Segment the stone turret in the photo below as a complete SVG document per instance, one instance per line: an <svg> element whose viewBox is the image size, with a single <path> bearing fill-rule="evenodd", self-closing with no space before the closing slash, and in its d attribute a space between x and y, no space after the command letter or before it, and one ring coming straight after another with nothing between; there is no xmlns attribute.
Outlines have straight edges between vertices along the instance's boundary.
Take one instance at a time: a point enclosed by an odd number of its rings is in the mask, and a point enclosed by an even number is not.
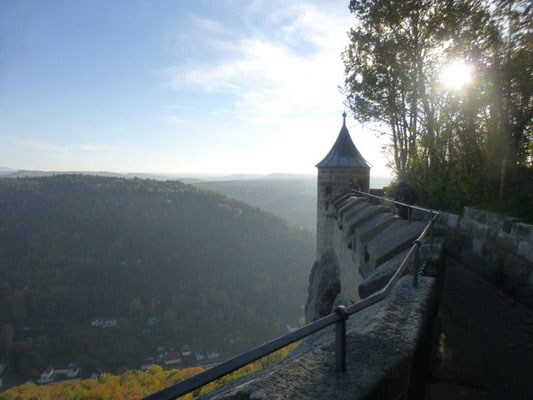
<svg viewBox="0 0 533 400"><path fill-rule="evenodd" d="M334 215L331 201L337 197L348 192L352 188L359 188L367 193L369 189L370 167L358 150L352 140L346 126L346 113L343 113L343 125L337 138L333 146L326 156L315 166L318 168L317 201L317 260L332 244Z"/></svg>

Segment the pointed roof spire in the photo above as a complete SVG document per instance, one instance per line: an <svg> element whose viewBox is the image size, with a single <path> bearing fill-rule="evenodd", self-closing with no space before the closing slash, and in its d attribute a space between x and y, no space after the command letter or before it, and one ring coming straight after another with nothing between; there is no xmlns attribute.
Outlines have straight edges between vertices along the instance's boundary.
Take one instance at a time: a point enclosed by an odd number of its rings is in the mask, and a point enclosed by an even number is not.
<svg viewBox="0 0 533 400"><path fill-rule="evenodd" d="M370 168L370 167L364 158L359 152L353 142L346 126L346 113L343 111L343 125L337 139L328 154L315 166L319 168L328 167L347 167Z"/></svg>

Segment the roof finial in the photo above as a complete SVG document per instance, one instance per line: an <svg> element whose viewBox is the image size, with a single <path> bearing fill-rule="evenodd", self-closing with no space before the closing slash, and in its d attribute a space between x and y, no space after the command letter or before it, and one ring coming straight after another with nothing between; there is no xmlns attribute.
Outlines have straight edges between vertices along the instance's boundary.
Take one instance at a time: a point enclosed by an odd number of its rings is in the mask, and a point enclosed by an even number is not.
<svg viewBox="0 0 533 400"><path fill-rule="evenodd" d="M343 126L346 126L346 117L347 115L345 111L344 111L342 115L343 117Z"/></svg>

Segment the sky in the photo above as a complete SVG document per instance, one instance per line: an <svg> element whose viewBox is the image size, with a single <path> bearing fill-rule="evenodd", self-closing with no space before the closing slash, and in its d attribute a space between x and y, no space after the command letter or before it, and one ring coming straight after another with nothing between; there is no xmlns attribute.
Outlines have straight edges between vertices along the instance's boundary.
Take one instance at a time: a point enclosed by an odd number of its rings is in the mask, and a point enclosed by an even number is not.
<svg viewBox="0 0 533 400"><path fill-rule="evenodd" d="M274 0L254 1L216 0L40 1L0 1L0 166L21 169L172 173L316 173L315 166L329 151L341 128L344 98L339 89L343 82L344 67L340 55L348 43L347 32L354 21L347 7L349 1L329 0L306 1ZM382 150L383 140L348 116L347 125L356 146L372 166L373 176L390 176Z"/></svg>

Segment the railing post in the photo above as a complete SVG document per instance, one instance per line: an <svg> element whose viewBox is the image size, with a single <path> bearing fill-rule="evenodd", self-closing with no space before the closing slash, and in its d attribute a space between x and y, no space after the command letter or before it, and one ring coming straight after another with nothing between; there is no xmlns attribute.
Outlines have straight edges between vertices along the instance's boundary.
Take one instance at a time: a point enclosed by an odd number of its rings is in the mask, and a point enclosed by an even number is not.
<svg viewBox="0 0 533 400"><path fill-rule="evenodd" d="M407 221L410 221L410 205L408 205L407 208Z"/></svg>
<svg viewBox="0 0 533 400"><path fill-rule="evenodd" d="M420 263L420 248L421 244L418 238L415 242L416 247L415 256L414 254L413 277L413 285L414 287L418 287L418 275Z"/></svg>
<svg viewBox="0 0 533 400"><path fill-rule="evenodd" d="M431 250L433 248L434 236L433 228L434 222L433 216L433 212L431 209L430 214L430 219L431 217L430 224L430 246Z"/></svg>
<svg viewBox="0 0 533 400"><path fill-rule="evenodd" d="M335 324L336 337L335 350L335 372L346 372L346 321L350 315L346 311L345 306L340 305L335 308L335 312L341 317Z"/></svg>

